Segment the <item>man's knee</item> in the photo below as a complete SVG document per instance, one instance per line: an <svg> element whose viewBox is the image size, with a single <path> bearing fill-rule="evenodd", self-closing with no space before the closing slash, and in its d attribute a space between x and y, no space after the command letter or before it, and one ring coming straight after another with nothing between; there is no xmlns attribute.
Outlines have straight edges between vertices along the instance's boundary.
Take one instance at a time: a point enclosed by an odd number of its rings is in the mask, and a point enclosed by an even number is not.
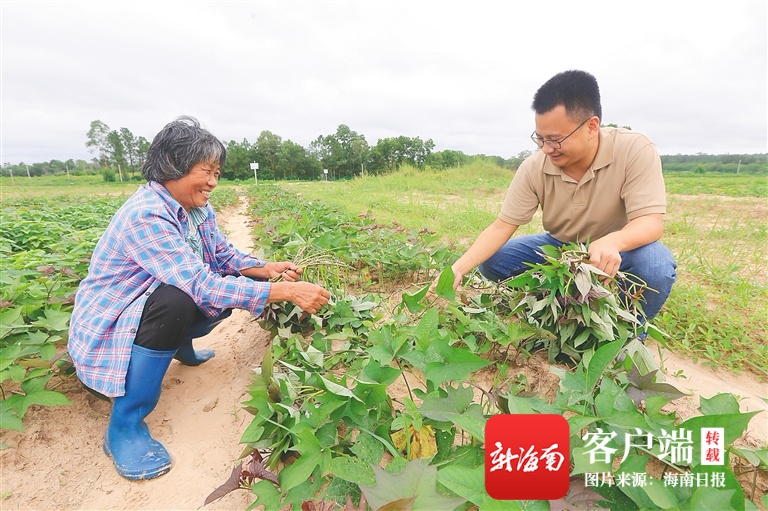
<svg viewBox="0 0 768 511"><path fill-rule="evenodd" d="M643 265L636 268L639 275L643 276L647 279L655 281L668 281L673 282L676 278L676 263L671 254L668 257L661 253L657 253L655 257L649 258L643 261Z"/></svg>
<svg viewBox="0 0 768 511"><path fill-rule="evenodd" d="M631 251L622 253L622 260L621 271L636 275L641 274L655 275L674 278L676 275L676 263L673 255L667 247L657 241L648 245L643 246Z"/></svg>
<svg viewBox="0 0 768 511"><path fill-rule="evenodd" d="M477 269L484 278L493 282L498 282L504 278L494 270L491 264L486 261L478 265Z"/></svg>

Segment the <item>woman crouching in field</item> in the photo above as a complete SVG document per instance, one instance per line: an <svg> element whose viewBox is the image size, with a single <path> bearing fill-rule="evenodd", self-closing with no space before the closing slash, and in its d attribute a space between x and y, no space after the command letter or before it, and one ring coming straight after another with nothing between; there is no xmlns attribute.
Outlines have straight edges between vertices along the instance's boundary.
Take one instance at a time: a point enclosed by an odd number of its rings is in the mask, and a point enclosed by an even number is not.
<svg viewBox="0 0 768 511"><path fill-rule="evenodd" d="M173 358L189 366L201 365L215 354L210 350L195 351L191 340L204 336L236 308L248 310L258 317L267 303L290 301L312 314L329 301L330 293L318 285L299 281L303 269L290 262L266 262L236 250L217 227L215 212L208 201L227 157L224 145L193 118L184 116L166 125L153 140L141 171L147 182L117 211L93 252L87 276L78 287L69 332L68 351L80 379L88 389L112 398L112 409L103 444L104 451L111 457L119 474L129 479L151 479L171 470L171 456L161 443L153 438L144 420L159 402L162 380ZM282 273L283 281L272 283L267 280Z"/></svg>

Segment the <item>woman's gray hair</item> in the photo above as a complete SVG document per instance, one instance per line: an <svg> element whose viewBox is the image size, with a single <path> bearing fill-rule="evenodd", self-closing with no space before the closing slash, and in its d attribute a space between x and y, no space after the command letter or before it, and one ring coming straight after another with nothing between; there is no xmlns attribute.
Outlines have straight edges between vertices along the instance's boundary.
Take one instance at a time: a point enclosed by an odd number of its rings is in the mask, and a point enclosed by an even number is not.
<svg viewBox="0 0 768 511"><path fill-rule="evenodd" d="M181 116L166 125L154 138L149 148L146 160L142 167L142 175L148 180L163 183L184 177L195 164L202 163L218 163L220 167L224 166L226 159L226 148L215 136L201 126L196 118L189 116Z"/></svg>

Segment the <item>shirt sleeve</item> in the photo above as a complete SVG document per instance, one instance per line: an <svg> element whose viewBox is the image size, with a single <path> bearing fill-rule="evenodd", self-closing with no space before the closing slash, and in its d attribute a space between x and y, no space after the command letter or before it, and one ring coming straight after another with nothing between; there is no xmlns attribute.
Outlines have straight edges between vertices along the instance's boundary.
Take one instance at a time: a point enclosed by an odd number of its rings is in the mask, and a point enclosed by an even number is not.
<svg viewBox="0 0 768 511"><path fill-rule="evenodd" d="M532 219L536 212L539 206L539 199L535 192L535 188L532 184L531 179L530 158L522 164L515 173L506 193L498 218L510 224L519 226L528 224Z"/></svg>
<svg viewBox="0 0 768 511"><path fill-rule="evenodd" d="M187 293L204 313L213 317L225 308L238 308L248 310L256 316L260 315L267 301L271 285L267 282L259 282L243 276L221 275L211 269L201 261L185 241L169 211L165 208L150 208L135 211L130 223L135 227L126 233L126 254L151 275L165 284L172 285ZM235 267L238 263L244 263L248 256L234 254L235 249L230 246L223 266ZM219 236L224 237L217 229Z"/></svg>
<svg viewBox="0 0 768 511"><path fill-rule="evenodd" d="M643 137L644 142L627 161L625 181L621 194L622 200L624 201L627 218L631 220L645 215L659 213L666 214L666 195L660 156L654 144Z"/></svg>

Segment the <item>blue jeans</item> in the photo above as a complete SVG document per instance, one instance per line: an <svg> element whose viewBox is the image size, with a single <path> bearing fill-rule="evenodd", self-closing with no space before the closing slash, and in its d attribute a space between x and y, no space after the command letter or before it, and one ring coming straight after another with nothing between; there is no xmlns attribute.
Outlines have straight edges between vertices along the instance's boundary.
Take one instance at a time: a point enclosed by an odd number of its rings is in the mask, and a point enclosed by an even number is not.
<svg viewBox="0 0 768 511"><path fill-rule="evenodd" d="M674 257L667 247L657 241L632 250L620 253L621 257L620 271L638 277L650 288L643 293L641 303L645 317L640 320L651 319L657 314L668 298L677 275ZM558 248L565 244L546 233L511 238L501 249L478 267L481 274L486 278L493 281L500 281L520 274L531 268L526 263L540 264L545 261L538 253L542 245L552 245Z"/></svg>

